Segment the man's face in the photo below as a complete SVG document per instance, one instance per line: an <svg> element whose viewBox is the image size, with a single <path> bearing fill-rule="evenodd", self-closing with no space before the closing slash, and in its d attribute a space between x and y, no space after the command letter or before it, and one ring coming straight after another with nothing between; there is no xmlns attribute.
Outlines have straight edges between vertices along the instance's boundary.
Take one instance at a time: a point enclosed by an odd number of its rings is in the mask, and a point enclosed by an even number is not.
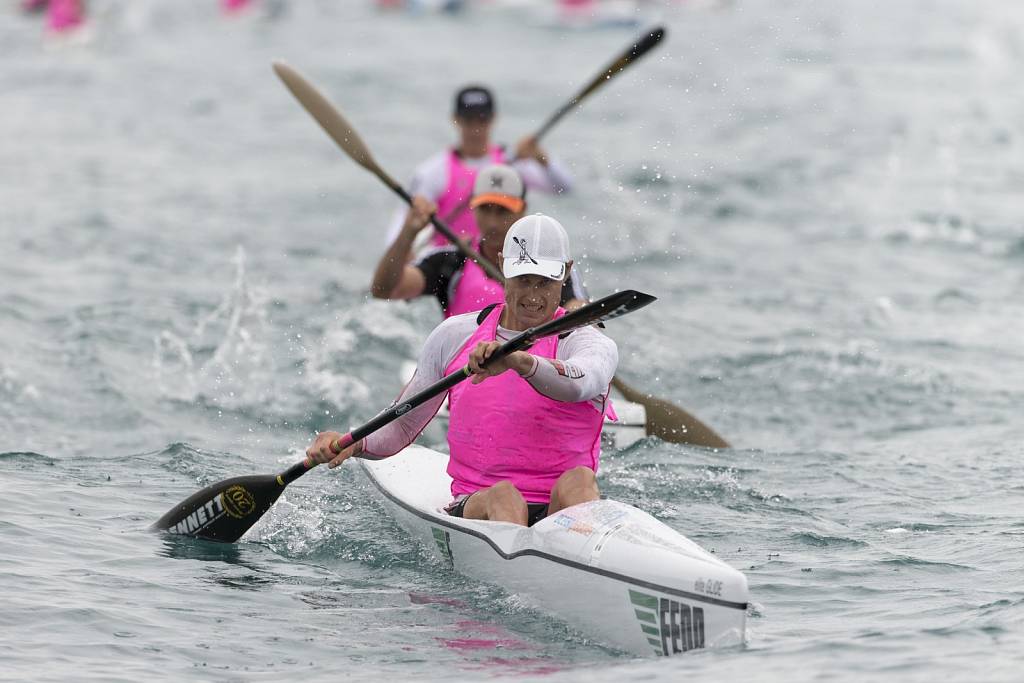
<svg viewBox="0 0 1024 683"><path fill-rule="evenodd" d="M545 323L551 319L559 304L563 280L553 280L540 275L529 274L511 278L505 281L505 299L506 309L511 312L520 329L524 329ZM572 262L567 265L565 276L567 279Z"/></svg>
<svg viewBox="0 0 1024 683"><path fill-rule="evenodd" d="M472 117L460 117L456 116L454 120L463 141L483 144L489 141L491 129L494 121L493 117L486 118Z"/></svg>
<svg viewBox="0 0 1024 683"><path fill-rule="evenodd" d="M501 246L504 242L506 234L514 222L523 216L523 212L514 212L503 206L491 203L487 203L476 207L474 211L474 216L480 231L481 242Z"/></svg>

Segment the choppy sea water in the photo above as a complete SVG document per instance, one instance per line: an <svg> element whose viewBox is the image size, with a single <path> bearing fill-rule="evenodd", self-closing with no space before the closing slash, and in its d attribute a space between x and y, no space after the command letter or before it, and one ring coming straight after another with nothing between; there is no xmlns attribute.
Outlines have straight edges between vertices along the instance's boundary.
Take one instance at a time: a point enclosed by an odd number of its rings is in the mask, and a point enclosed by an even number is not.
<svg viewBox="0 0 1024 683"><path fill-rule="evenodd" d="M231 21L214 4L108 2L94 2L91 38L66 45L42 40L40 23L6 6L0 14L0 515L0 678L15 680L260 680L537 678L543 680L917 680L1019 680L1024 662L1024 498L1021 405L1024 398L1024 104L1018 84L1024 61L1024 6L995 1L654 3L640 19L668 26L667 44L558 127L544 143L572 167L578 182L573 195L532 199L568 225L593 295L629 286L658 295L659 303L609 331L621 348L623 377L696 412L736 445L718 453L649 440L605 455L600 480L606 494L644 508L747 574L752 598L745 646L662 660L636 660L608 648L497 588L454 576L386 518L355 467L315 472L296 483L242 544L222 546L164 538L146 530L171 504L225 476L273 471L296 460L315 430L360 423L388 404L399 388L396 366L413 357L438 316L430 301L405 306L368 300L367 287L395 201L377 181L340 154L274 78L269 61L284 57L315 80L349 115L384 167L400 178L451 139L448 102L455 87L473 79L494 84L500 102L499 138L510 142L529 131L636 34L633 27L563 30L525 2L510 10L491 5L461 16L377 14L365 3L274 3Z"/></svg>

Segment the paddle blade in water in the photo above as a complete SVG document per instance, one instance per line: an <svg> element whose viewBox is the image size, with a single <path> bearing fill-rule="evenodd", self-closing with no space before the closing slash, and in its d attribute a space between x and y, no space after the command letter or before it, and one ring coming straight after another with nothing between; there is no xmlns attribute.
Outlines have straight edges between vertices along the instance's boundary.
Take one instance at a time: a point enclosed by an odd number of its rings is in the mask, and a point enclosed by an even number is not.
<svg viewBox="0 0 1024 683"><path fill-rule="evenodd" d="M671 443L683 443L712 448L729 448L730 444L712 429L687 411L663 399L658 398L637 390L617 376L612 380L612 384L628 402L643 404L646 414L646 433Z"/></svg>
<svg viewBox="0 0 1024 683"><path fill-rule="evenodd" d="M712 429L690 413L665 400L651 396L639 402L644 405L646 412L646 433L667 442L690 444L710 448L729 448L730 444Z"/></svg>
<svg viewBox="0 0 1024 683"><path fill-rule="evenodd" d="M231 478L206 487L171 509L153 525L154 529L192 537L229 543L236 541L263 515L282 493L286 485L277 475L257 475Z"/></svg>

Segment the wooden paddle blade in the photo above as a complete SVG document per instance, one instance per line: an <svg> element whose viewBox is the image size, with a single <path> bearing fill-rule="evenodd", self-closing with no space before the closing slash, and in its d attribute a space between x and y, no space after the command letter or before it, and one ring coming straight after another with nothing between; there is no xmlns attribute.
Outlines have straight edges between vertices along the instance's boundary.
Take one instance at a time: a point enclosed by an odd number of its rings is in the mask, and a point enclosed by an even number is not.
<svg viewBox="0 0 1024 683"><path fill-rule="evenodd" d="M646 433L671 443L682 443L712 448L729 448L730 444L708 426L683 409L665 400L648 395L632 387L616 376L611 383L627 401L643 405L646 412Z"/></svg>
<svg viewBox="0 0 1024 683"><path fill-rule="evenodd" d="M235 542L266 512L282 493L286 485L278 475L255 475L231 478L206 487L172 508L153 525L153 529L181 535L228 543Z"/></svg>
<svg viewBox="0 0 1024 683"><path fill-rule="evenodd" d="M279 78L302 105L346 154L359 164L391 185L395 184L379 166L359 135L336 107L310 82L296 70L282 61L274 61L272 67Z"/></svg>

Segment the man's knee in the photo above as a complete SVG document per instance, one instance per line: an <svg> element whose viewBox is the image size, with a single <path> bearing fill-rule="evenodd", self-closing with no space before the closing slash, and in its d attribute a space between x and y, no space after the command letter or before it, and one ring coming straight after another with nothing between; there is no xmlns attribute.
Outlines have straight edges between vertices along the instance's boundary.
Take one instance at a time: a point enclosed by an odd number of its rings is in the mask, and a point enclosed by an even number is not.
<svg viewBox="0 0 1024 683"><path fill-rule="evenodd" d="M508 521L525 524L528 507L522 495L510 481L501 481L470 496L463 509L463 516L472 519L487 519L499 521Z"/></svg>
<svg viewBox="0 0 1024 683"><path fill-rule="evenodd" d="M526 509L526 501L520 492L511 481L504 480L497 483L488 488L489 493L488 497L492 505L511 506L518 508Z"/></svg>
<svg viewBox="0 0 1024 683"><path fill-rule="evenodd" d="M501 481L488 488L486 499L486 518L491 520L513 522L521 524L526 524L528 509L527 503L519 490L509 481Z"/></svg>
<svg viewBox="0 0 1024 683"><path fill-rule="evenodd" d="M507 498L522 498L522 495L511 481L503 480L489 487L489 491L496 497Z"/></svg>
<svg viewBox="0 0 1024 683"><path fill-rule="evenodd" d="M563 488L583 488L596 487L596 476L593 470L584 466L579 466L568 470L563 473L556 482L556 486Z"/></svg>
<svg viewBox="0 0 1024 683"><path fill-rule="evenodd" d="M549 505L549 515L567 507L574 505L599 499L600 496L594 471L587 467L581 466L566 471L560 476L551 492L551 501Z"/></svg>

